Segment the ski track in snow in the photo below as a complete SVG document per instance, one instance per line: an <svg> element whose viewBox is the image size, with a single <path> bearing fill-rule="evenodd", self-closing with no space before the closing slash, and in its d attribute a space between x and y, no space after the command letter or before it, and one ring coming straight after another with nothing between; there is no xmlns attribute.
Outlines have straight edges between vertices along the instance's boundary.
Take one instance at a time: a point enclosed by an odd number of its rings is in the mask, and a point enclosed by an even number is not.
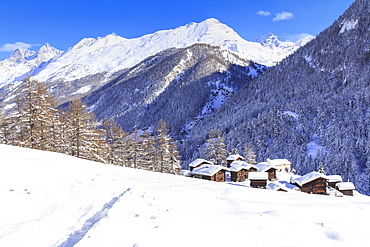
<svg viewBox="0 0 370 247"><path fill-rule="evenodd" d="M117 197L113 197L111 201L105 204L102 209L95 213L91 218L87 219L81 229L75 231L69 235L68 239L67 239L62 243L57 247L71 247L75 246L78 242L82 240L84 237L89 231L91 229L98 223L103 219L108 216L108 213L111 208L118 202L121 197L131 190L131 188L129 188L124 191L118 196Z"/></svg>

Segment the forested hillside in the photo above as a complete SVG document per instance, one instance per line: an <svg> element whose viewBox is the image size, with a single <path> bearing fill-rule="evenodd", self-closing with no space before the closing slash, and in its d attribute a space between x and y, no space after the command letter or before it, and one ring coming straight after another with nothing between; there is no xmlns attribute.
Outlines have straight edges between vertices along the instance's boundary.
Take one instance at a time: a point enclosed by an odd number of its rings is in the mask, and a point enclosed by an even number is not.
<svg viewBox="0 0 370 247"><path fill-rule="evenodd" d="M217 47L204 44L196 44L187 48L179 49L175 48L166 50L148 58L123 73L118 77L98 90L82 99L96 115L98 119L112 118L121 125L124 131L131 132L134 128L138 129L152 127L162 118L166 121L173 137L177 139L183 139L191 130L192 126L199 122L199 118L206 116L216 110L232 95L240 88L267 69L268 67L245 60L230 52Z"/></svg>
<svg viewBox="0 0 370 247"><path fill-rule="evenodd" d="M299 174L317 169L320 162L324 164L327 174L339 174L355 183L359 191L369 194L370 168L370 142L369 135L370 117L369 113L370 95L370 0L357 0L341 17L315 39L276 66L266 72L240 90L221 107L219 111L203 121L193 129L191 136L182 147L182 153L187 160L199 156L199 145L202 145L210 129L220 129L223 133L229 150L235 147L241 150L249 143L256 152L258 161L263 161L267 158L288 158Z"/></svg>

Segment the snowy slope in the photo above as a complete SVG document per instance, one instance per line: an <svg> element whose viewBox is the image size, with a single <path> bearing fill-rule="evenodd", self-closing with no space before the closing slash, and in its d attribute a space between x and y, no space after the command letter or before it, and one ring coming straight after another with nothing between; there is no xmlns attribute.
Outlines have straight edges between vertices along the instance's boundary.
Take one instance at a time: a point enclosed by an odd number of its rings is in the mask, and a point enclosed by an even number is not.
<svg viewBox="0 0 370 247"><path fill-rule="evenodd" d="M370 198L358 194L354 197L338 197L310 195L295 191L287 192L280 192L249 188L245 183L218 183L172 175L155 173L101 164L53 153L0 145L0 154L2 158L0 166L0 246L8 247L37 246L108 246L238 246L242 245L267 246L367 246L370 239L367 228L367 223L370 219Z"/></svg>
<svg viewBox="0 0 370 247"><path fill-rule="evenodd" d="M208 19L200 23L192 23L173 29L160 31L137 38L131 39L126 39L116 35L112 34L99 38L85 38L58 58L34 77L40 81L57 80L72 81L93 74L108 72L107 79L110 74L126 68L130 68L144 59L161 51L171 48L183 48L188 47L196 43L203 43L222 47L235 53L244 59L253 61L268 66L272 66L300 47L291 42L280 42L280 46L274 47L265 46L258 42L250 42L243 39L232 29L215 19Z"/></svg>

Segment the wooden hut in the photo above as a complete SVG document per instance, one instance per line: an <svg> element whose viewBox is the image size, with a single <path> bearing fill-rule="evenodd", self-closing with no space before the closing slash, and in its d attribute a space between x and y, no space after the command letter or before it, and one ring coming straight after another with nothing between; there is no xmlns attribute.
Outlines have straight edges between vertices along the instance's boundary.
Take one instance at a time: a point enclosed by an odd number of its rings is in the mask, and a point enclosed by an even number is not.
<svg viewBox="0 0 370 247"><path fill-rule="evenodd" d="M204 164L200 166L193 169L191 173L194 178L198 178L208 180L219 182L224 182L226 181L226 177L225 173L228 169L222 166L216 165L212 165Z"/></svg>
<svg viewBox="0 0 370 247"><path fill-rule="evenodd" d="M276 170L277 170L274 166L267 162L261 162L257 164L256 165L258 169L258 172L264 172L268 173L268 178L270 181L276 179Z"/></svg>
<svg viewBox="0 0 370 247"><path fill-rule="evenodd" d="M235 182L240 182L245 181L248 177L248 173L251 172L255 172L257 171L257 167L253 165L247 163L243 161L240 161L236 160L238 161L233 161L230 165L229 172L230 170L231 180Z"/></svg>
<svg viewBox="0 0 370 247"><path fill-rule="evenodd" d="M336 184L336 189L345 195L349 196L353 196L353 190L355 190L355 187L353 183L351 182L341 182Z"/></svg>
<svg viewBox="0 0 370 247"><path fill-rule="evenodd" d="M266 188L268 177L268 173L266 172L251 172L248 174L248 178L250 181L250 186L254 188Z"/></svg>
<svg viewBox="0 0 370 247"><path fill-rule="evenodd" d="M267 162L277 169L278 171L282 172L287 173L291 172L291 162L286 159L267 159L266 162Z"/></svg>
<svg viewBox="0 0 370 247"><path fill-rule="evenodd" d="M343 181L341 176L339 175L329 175L327 176L328 180L328 186L334 188L336 188L336 184L341 182Z"/></svg>
<svg viewBox="0 0 370 247"><path fill-rule="evenodd" d="M229 155L226 160L227 162L227 167L230 167L232 162L237 161L241 161L245 159L240 155L238 154L231 154L233 155Z"/></svg>
<svg viewBox="0 0 370 247"><path fill-rule="evenodd" d="M199 159L201 158L197 159L190 163L189 166L190 171L191 171L195 168L200 166L204 164L212 165L214 164L210 161L203 159Z"/></svg>
<svg viewBox="0 0 370 247"><path fill-rule="evenodd" d="M328 179L327 176L321 173L317 172L312 172L297 178L292 179L291 183L299 187L302 192L310 193L315 194L327 194L327 183Z"/></svg>

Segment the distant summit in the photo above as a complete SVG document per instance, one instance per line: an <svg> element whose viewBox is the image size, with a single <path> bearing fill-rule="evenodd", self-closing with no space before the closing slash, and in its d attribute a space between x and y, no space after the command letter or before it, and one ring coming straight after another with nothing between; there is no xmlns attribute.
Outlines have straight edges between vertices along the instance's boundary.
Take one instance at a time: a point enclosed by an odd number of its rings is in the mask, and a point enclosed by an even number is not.
<svg viewBox="0 0 370 247"><path fill-rule="evenodd" d="M130 68L147 58L170 48L186 48L198 43L216 46L233 53L243 59L255 62L269 67L274 65L300 47L293 43L281 42L276 35L271 35L263 41L257 42L247 41L240 37L233 29L213 18L209 18L199 23L192 23L172 29L160 31L137 38L127 39L114 34L110 34L104 37L92 38L85 38L63 53L53 48L48 43L37 52L31 51L23 48L15 51L13 55L1 62L0 75L0 84L5 85L16 80L21 80L24 74L34 76L37 80L50 83L65 82L79 80L99 74L104 76L99 79L101 85L112 79L117 72ZM44 62L42 68L34 69Z"/></svg>
<svg viewBox="0 0 370 247"><path fill-rule="evenodd" d="M48 44L46 44L37 51L33 51L26 48L19 48L15 50L13 54L9 56L0 62L0 88L9 84L17 80L22 80L24 76L29 75L33 75L40 65L50 61L52 59L62 54L63 52L56 49Z"/></svg>

